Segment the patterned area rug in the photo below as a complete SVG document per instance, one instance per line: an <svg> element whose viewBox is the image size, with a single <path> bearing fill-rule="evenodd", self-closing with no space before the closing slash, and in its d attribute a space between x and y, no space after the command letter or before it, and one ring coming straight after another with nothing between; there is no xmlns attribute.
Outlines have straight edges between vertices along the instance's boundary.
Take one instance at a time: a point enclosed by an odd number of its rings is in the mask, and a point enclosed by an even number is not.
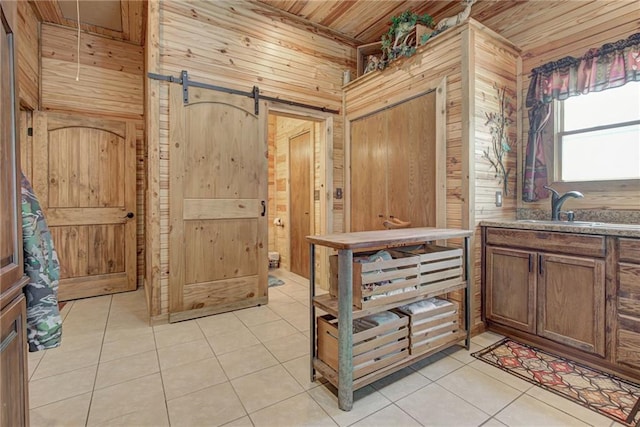
<svg viewBox="0 0 640 427"><path fill-rule="evenodd" d="M495 344L473 354L477 358L525 380L566 398L586 407L625 425L634 426L640 419L637 413L634 420L626 421L640 395L640 384L635 384L584 366L572 361L520 343L505 338Z"/></svg>
<svg viewBox="0 0 640 427"><path fill-rule="evenodd" d="M268 287L272 287L279 286L284 284L284 281L275 277L271 275L268 275Z"/></svg>

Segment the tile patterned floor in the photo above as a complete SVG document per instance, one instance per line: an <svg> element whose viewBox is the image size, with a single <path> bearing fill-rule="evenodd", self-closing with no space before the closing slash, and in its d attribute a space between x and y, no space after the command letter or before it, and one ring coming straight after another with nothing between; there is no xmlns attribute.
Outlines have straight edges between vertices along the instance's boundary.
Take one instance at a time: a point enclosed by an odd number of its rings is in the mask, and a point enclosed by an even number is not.
<svg viewBox="0 0 640 427"><path fill-rule="evenodd" d="M345 413L337 408L337 399L331 387L320 382L310 383L308 376L308 282L288 272L277 270L270 272L285 280L285 285L270 289L269 305L173 324L148 327L143 291L74 301L63 307L63 343L60 348L29 354L31 426L239 426L395 426L567 426L571 425L620 426L610 420L475 359L462 346L448 349L356 392L353 410ZM491 332L472 338L472 352L503 338Z"/></svg>

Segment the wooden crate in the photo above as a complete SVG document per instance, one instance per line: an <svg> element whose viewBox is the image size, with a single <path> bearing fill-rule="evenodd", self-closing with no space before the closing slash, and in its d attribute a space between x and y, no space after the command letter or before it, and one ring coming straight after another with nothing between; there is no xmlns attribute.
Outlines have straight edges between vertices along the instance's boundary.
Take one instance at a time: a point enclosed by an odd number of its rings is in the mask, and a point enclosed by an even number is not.
<svg viewBox="0 0 640 427"><path fill-rule="evenodd" d="M353 379L359 378L409 357L409 332L408 323L410 318L402 314L399 319L353 334ZM317 316L317 357L326 364L338 372L338 328L337 319L331 315Z"/></svg>
<svg viewBox="0 0 640 427"><path fill-rule="evenodd" d="M458 312L458 304L452 300L450 305L435 308L424 313L414 314L409 314L399 310L398 308L397 313L409 316L409 328L410 354L415 355L422 354L447 342L453 340L457 340L457 332L459 331Z"/></svg>
<svg viewBox="0 0 640 427"><path fill-rule="evenodd" d="M395 258L388 261L365 263L353 262L353 305L360 309L365 309L445 291L461 285L464 280L462 250L458 248L449 248L432 245L423 245L418 249L411 251L394 250L389 252ZM329 256L330 276L330 295L334 297L338 296L338 255ZM363 289L363 285L387 281L393 282L376 287L372 290ZM359 256L371 255L376 252L355 254ZM403 292L390 294L399 290Z"/></svg>
<svg viewBox="0 0 640 427"><path fill-rule="evenodd" d="M419 271L419 257L404 256L397 259L365 263L354 262L352 279L353 305L361 310L400 301L420 295L417 290ZM338 297L338 256L330 256L330 296ZM364 289L363 286L371 285L376 283L387 283L383 285L376 286L371 290ZM368 256L377 252L356 254L358 256ZM413 288L410 292L402 291L409 288ZM387 294L394 291L399 292L392 295Z"/></svg>
<svg viewBox="0 0 640 427"><path fill-rule="evenodd" d="M433 245L422 245L419 249L407 250L400 249L390 252L394 258L405 257L413 258L417 256L419 259L419 271L420 269L419 283L421 287L428 288L432 292L445 289L449 287L454 286L464 281L463 260L463 251L459 248L452 248Z"/></svg>

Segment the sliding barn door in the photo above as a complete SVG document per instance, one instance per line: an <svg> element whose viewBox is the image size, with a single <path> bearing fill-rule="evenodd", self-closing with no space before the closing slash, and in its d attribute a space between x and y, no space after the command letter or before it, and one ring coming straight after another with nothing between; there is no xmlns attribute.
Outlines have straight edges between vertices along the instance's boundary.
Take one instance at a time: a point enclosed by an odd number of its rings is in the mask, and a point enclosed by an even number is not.
<svg viewBox="0 0 640 427"><path fill-rule="evenodd" d="M135 219L136 197L136 159L135 123L124 120L111 120L54 113L34 112L33 188L41 204L57 250L61 268L59 292L59 300L75 299L136 289L136 223Z"/></svg>
<svg viewBox="0 0 640 427"><path fill-rule="evenodd" d="M260 115L255 115L253 99L197 88L189 88L189 103L184 105L181 86L172 85L170 93L170 214L169 253L170 257L169 296L170 322L267 303L267 218L266 214L267 178L266 103L260 103Z"/></svg>

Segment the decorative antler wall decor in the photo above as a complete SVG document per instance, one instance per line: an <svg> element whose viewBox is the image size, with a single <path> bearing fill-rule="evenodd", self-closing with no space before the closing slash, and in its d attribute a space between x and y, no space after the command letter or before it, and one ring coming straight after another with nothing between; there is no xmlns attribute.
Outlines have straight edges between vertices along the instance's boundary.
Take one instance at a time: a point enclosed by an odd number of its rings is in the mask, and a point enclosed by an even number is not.
<svg viewBox="0 0 640 427"><path fill-rule="evenodd" d="M511 150L515 142L509 138L508 129L514 122L511 116L514 110L511 99L506 93L506 87L499 88L497 85L494 85L499 103L499 112L495 112L485 113L487 120L485 124L490 127L491 142L491 146L483 151L482 157L488 160L495 172L495 177L499 179L499 183L503 183L503 189L505 197L509 195L508 180L511 169L505 166L506 156Z"/></svg>

